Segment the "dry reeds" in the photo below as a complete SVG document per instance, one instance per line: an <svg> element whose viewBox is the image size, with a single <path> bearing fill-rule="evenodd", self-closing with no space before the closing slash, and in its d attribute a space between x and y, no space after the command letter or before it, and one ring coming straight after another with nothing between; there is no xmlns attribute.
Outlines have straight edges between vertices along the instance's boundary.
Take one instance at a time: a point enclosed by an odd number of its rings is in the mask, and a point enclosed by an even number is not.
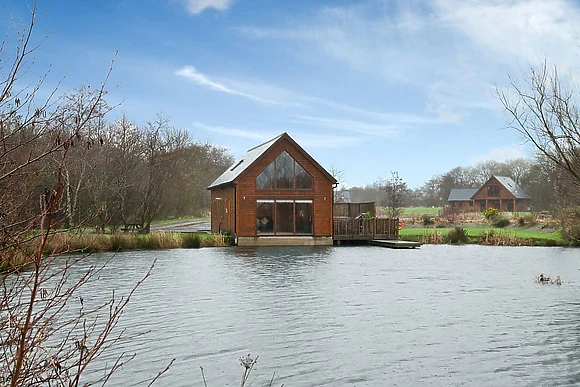
<svg viewBox="0 0 580 387"><path fill-rule="evenodd" d="M444 239L442 234L435 229L431 233L430 231L426 231L423 235L420 241L424 244L442 244L444 243Z"/></svg>
<svg viewBox="0 0 580 387"><path fill-rule="evenodd" d="M113 234L96 234L57 232L48 237L43 251L46 256L53 256L65 253L88 253L108 251L149 250L183 248L217 247L230 246L233 240L230 236L219 234L214 235L195 233L181 233L159 232L148 234L117 233ZM35 237L31 237L28 242L20 244L17 248L6 248L0 260L0 272L24 266L33 260L37 243Z"/></svg>
<svg viewBox="0 0 580 387"><path fill-rule="evenodd" d="M231 236L224 234L211 234L204 238L202 242L202 246L207 247L222 247L231 246L233 241Z"/></svg>
<svg viewBox="0 0 580 387"><path fill-rule="evenodd" d="M533 246L534 244L533 240L528 238L519 238L515 236L515 234L507 232L500 232L496 233L493 229L486 232L482 232L479 236L478 243L483 245L498 246Z"/></svg>

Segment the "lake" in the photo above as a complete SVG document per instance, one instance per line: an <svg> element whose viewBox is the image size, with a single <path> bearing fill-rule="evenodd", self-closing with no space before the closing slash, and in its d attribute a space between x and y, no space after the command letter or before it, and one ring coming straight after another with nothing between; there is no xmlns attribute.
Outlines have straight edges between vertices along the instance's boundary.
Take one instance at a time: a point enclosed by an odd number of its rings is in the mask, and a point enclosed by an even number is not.
<svg viewBox="0 0 580 387"><path fill-rule="evenodd" d="M275 372L274 386L422 386L577 386L580 382L580 250L560 248L426 245L417 250L391 250L378 247L222 248L120 253L112 260L95 285L82 290L83 299L93 302L124 292L144 274L155 257L157 262L152 275L143 285L125 312L121 324L130 333L150 331L122 345L117 351L137 352L136 359L124 366L114 377L112 385L127 386L145 385L174 357L176 362L156 386L203 386L200 370L202 365L209 386L238 385L242 369L238 359L246 354L259 355L253 386L267 386ZM563 278L563 286L536 284L533 278L541 272ZM86 258L75 270L79 271L106 258L106 253Z"/></svg>

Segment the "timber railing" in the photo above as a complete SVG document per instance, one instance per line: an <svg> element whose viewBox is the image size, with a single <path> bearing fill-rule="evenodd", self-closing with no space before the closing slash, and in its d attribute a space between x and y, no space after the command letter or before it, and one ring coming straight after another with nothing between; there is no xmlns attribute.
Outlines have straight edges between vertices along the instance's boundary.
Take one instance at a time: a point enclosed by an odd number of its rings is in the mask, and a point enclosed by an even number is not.
<svg viewBox="0 0 580 387"><path fill-rule="evenodd" d="M397 227L398 223L397 219L379 218L364 219L346 218L333 218L333 236L334 240L362 240L385 239L398 239L398 231Z"/></svg>

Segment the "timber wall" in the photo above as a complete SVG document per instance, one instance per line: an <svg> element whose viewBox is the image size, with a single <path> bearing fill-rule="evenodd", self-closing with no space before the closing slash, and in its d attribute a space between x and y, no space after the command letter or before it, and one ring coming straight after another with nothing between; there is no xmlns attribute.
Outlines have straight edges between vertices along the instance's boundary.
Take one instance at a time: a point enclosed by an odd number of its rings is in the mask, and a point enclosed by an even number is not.
<svg viewBox="0 0 580 387"><path fill-rule="evenodd" d="M322 171L315 166L306 156L288 141L282 141L273 146L264 154L238 178L236 188L236 232L238 237L256 237L256 222L257 218L256 209L258 199L292 199L313 200L313 237L332 236L332 216L333 184ZM256 190L256 177L272 162L281 154L285 149L313 178L313 190Z"/></svg>

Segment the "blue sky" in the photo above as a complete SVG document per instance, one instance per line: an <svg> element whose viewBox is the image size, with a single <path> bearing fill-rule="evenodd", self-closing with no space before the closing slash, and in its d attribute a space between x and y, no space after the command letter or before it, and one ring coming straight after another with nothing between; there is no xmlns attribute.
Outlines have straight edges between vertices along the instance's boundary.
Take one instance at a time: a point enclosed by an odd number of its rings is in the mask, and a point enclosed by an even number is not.
<svg viewBox="0 0 580 387"><path fill-rule="evenodd" d="M117 51L108 101L120 105L111 117L124 113L139 125L155 118L157 112L170 117L172 126L188 129L194 139L226 147L235 158L242 156L247 149L286 131L328 169L343 170L346 185L367 185L396 171L414 189L433 176L459 166L466 167L487 159L501 160L531 156L531 150L507 124L507 117L495 95L496 88L507 88L510 75L520 78L544 59L573 76L579 63L580 4L566 0L362 0L358 1L336 0L117 0L83 1L73 0L40 1L36 40L50 36L34 55L35 63L26 76L30 78L52 66L46 85L48 89L64 77L60 90L66 91L88 83L96 85L103 80ZM30 0L5 0L0 3L0 14L6 26L10 17L18 21L27 15Z"/></svg>

